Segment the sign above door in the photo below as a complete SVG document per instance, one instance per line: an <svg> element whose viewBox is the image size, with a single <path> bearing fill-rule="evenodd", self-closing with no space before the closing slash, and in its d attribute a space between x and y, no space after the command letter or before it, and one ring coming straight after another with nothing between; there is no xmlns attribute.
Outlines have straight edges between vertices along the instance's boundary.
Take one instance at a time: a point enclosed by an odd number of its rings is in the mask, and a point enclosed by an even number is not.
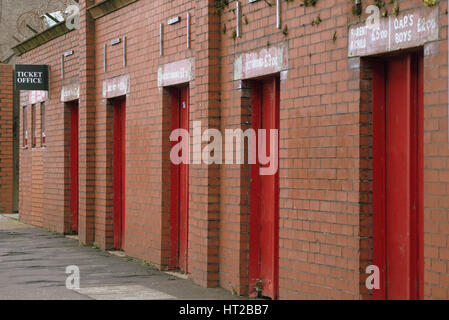
<svg viewBox="0 0 449 320"><path fill-rule="evenodd" d="M23 65L19 64L15 66L14 76L15 74L14 80L15 90L40 90L49 91L49 69L48 65Z"/></svg>
<svg viewBox="0 0 449 320"><path fill-rule="evenodd" d="M255 51L244 53L236 58L234 64L234 80L240 80L254 78L276 73L288 70L288 48L286 44L282 44L282 45L265 48Z"/></svg>
<svg viewBox="0 0 449 320"><path fill-rule="evenodd" d="M434 41L438 40L439 30L439 14L438 7L433 8L420 8L402 12L397 16L391 15L385 18L380 18L379 23L375 25L358 24L351 27L348 32L348 57L365 56L378 54L421 46L428 42Z"/></svg>

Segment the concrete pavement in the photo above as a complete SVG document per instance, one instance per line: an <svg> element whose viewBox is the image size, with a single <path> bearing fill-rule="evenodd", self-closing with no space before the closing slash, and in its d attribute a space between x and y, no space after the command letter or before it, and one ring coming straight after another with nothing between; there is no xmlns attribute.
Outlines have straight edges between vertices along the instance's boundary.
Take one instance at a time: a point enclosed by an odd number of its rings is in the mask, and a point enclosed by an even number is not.
<svg viewBox="0 0 449 320"><path fill-rule="evenodd" d="M26 225L9 216L0 215L0 299L6 300L13 299L56 299L60 300L111 299L209 299L217 300L226 299L242 299L220 288L207 289L196 285L191 281L179 278L157 270L128 257L121 257L90 247L80 246L77 241L39 228ZM80 275L80 290L70 290L66 288L66 267L71 265L79 267Z"/></svg>

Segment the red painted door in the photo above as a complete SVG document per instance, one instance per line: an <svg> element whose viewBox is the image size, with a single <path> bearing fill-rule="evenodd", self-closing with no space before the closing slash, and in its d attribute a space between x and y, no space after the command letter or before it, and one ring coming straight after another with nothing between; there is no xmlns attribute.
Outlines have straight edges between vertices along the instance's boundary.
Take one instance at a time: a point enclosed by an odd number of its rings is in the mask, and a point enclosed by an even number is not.
<svg viewBox="0 0 449 320"><path fill-rule="evenodd" d="M171 253L170 266L173 269L178 269L183 272L188 272L188 207L189 191L188 186L189 168L188 164L182 163L178 165L171 163L170 210L170 249ZM189 131L189 86L180 88L171 88L172 106L171 119L172 123L171 130L182 129ZM178 143L179 142L172 142L172 147Z"/></svg>
<svg viewBox="0 0 449 320"><path fill-rule="evenodd" d="M72 233L77 234L78 232L79 200L79 157L78 159L79 151L78 133L79 131L79 108L78 101L77 101L70 104L70 140L71 170L70 169L71 176L71 229Z"/></svg>
<svg viewBox="0 0 449 320"><path fill-rule="evenodd" d="M125 230L125 168L125 132L126 124L125 120L126 102L126 98L118 98L113 100L113 182L113 207L114 229L114 245L115 249L123 249Z"/></svg>
<svg viewBox="0 0 449 320"><path fill-rule="evenodd" d="M373 228L374 262L381 269L381 289L374 292L374 297L380 299L419 299L423 297L423 222L423 114L423 64L422 55L408 55L389 58L376 67L373 82L373 198Z"/></svg>
<svg viewBox="0 0 449 320"><path fill-rule="evenodd" d="M258 287L262 296L276 299L278 295L278 265L279 231L279 177L278 170L273 175L260 175L260 167L269 167L271 163L261 164L257 156L257 163L251 166L251 192L250 235L250 288ZM254 83L252 92L253 102L252 119L253 129L257 132L261 129L266 129L266 154L270 155L270 129L279 130L279 81L277 77L269 80ZM258 140L257 145L258 156L262 141ZM279 157L279 149L277 149L277 157ZM252 292L253 297L258 292Z"/></svg>

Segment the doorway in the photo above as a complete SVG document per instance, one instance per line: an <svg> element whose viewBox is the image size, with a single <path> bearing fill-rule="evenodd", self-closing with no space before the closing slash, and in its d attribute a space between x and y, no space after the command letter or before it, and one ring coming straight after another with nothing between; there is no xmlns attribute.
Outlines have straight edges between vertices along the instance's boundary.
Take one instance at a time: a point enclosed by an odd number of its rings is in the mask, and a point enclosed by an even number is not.
<svg viewBox="0 0 449 320"><path fill-rule="evenodd" d="M70 109L70 154L71 198L70 206L71 208L71 230L72 234L78 234L79 216L79 105L78 100L71 102L67 104Z"/></svg>
<svg viewBox="0 0 449 320"><path fill-rule="evenodd" d="M258 156L256 163L251 165L250 239L250 264L249 269L250 289L257 288L256 292L252 292L252 296L257 295L277 300L278 294L279 219L279 171L270 175L260 175L260 168L267 167L271 164L262 164ZM270 153L270 130L279 130L280 83L278 76L264 80L252 82L252 128L257 132L261 129L266 129L266 154ZM258 138L256 154L259 155L260 143ZM279 164L279 140L278 142L277 156Z"/></svg>
<svg viewBox="0 0 449 320"><path fill-rule="evenodd" d="M188 201L189 197L189 165L185 163L175 164L171 162L170 185L170 269L178 269L184 273L188 273L188 239L189 205ZM189 87L186 86L178 88L171 88L171 130L182 129L189 131ZM179 142L179 141L171 142L171 148Z"/></svg>
<svg viewBox="0 0 449 320"><path fill-rule="evenodd" d="M114 248L118 250L123 250L124 246L125 232L125 156L125 147L126 111L126 97L120 97L118 98L114 98L111 102L113 110L113 220Z"/></svg>
<svg viewBox="0 0 449 320"><path fill-rule="evenodd" d="M423 249L423 112L423 55L419 53L409 53L380 60L373 67L373 261L380 268L381 288L373 293L375 299L423 299L423 272L424 268Z"/></svg>

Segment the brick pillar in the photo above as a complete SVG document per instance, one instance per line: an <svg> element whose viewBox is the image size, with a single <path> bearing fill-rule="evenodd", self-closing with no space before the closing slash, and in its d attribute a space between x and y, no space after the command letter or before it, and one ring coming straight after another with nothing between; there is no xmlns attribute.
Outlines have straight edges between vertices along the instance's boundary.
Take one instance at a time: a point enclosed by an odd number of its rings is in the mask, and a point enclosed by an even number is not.
<svg viewBox="0 0 449 320"><path fill-rule="evenodd" d="M88 14L86 8L94 4L93 0L79 0L80 12L80 38L79 42L80 58L80 90L79 113L79 216L79 238L81 243L88 245L94 243L95 203L95 112L95 26L93 19Z"/></svg>
<svg viewBox="0 0 449 320"><path fill-rule="evenodd" d="M358 254L359 272L359 299L372 299L372 291L367 288L365 283L368 276L366 269L368 266L373 264L373 246L372 225L373 221L372 198L372 191L370 186L372 183L372 163L371 159L372 145L372 77L373 67L369 61L358 58L352 58L356 64L360 65L360 69L354 73L359 79L360 96L359 113L359 136L358 141L359 149L358 155L359 171L359 178L357 182L353 184L353 188L358 191L358 204L359 224L358 228L359 246Z"/></svg>
<svg viewBox="0 0 449 320"><path fill-rule="evenodd" d="M192 279L198 284L208 287L218 286L218 276L219 266L218 262L219 186L219 165L190 165L190 194L189 271L192 275ZM196 99L191 111L191 120L201 121L203 129L212 128L220 129L220 92L220 64L219 60L220 46L220 29L219 18L215 13L214 0L197 0L195 14L196 33L194 51L195 49L195 82L192 94Z"/></svg>
<svg viewBox="0 0 449 320"><path fill-rule="evenodd" d="M13 71L12 66L8 65L0 64L0 213L12 213L13 197Z"/></svg>

